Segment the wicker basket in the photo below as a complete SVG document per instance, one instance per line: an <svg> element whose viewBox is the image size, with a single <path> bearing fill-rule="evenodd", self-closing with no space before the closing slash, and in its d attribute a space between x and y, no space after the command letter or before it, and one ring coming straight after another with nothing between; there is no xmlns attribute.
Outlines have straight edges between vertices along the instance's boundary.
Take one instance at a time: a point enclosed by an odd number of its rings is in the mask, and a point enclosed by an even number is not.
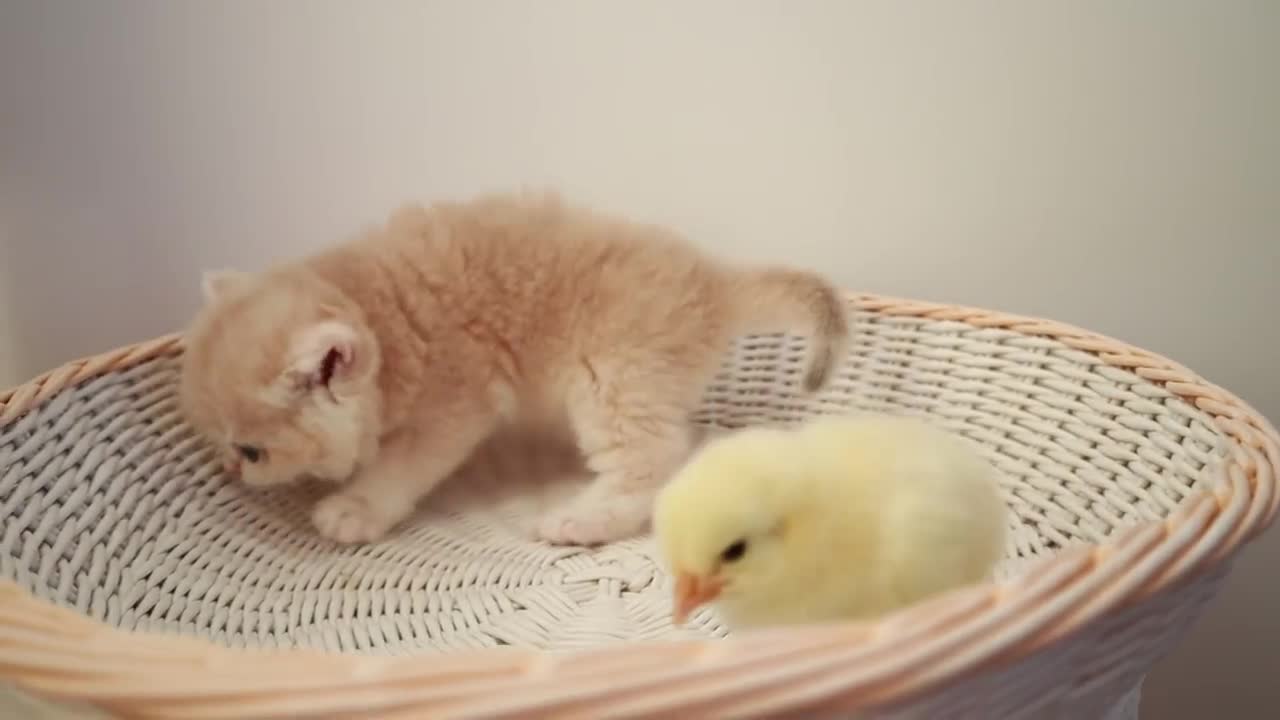
<svg viewBox="0 0 1280 720"><path fill-rule="evenodd" d="M215 457L180 421L173 394L180 340L167 338L65 366L0 397L0 678L34 696L129 717L701 717L812 716L852 710L873 718L1135 718L1143 674L1189 628L1220 585L1235 550L1269 524L1277 508L1275 431L1247 405L1174 363L1102 337L1058 324L974 310L859 295L855 352L833 386L811 398L794 389L804 343L786 335L743 339L705 400L699 419L712 426L791 422L815 413L870 410L926 415L976 441L1001 469L1014 520L1001 582L953 593L875 623L727 635L711 611L703 611L686 630L671 626L668 578L657 568L648 539L591 550L540 546L518 527L530 506L485 499L479 480L432 499L413 523L388 542L347 550L325 543L306 527L304 493L257 496L220 478Z"/></svg>

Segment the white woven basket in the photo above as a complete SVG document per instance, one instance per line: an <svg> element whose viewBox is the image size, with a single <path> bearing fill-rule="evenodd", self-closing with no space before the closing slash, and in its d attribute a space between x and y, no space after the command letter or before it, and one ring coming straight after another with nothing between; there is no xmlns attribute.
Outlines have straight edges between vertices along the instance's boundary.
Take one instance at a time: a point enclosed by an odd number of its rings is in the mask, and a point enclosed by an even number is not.
<svg viewBox="0 0 1280 720"><path fill-rule="evenodd" d="M645 539L597 549L551 548L532 541L521 525L537 508L476 476L453 484L395 537L377 545L345 549L323 542L307 527L303 493L258 495L220 477L215 456L180 421L173 393L181 340L166 338L65 366L0 397L0 679L47 700L92 707L125 717L807 717L854 711L873 718L1136 718L1141 679L1186 630L1218 589L1235 549L1270 523L1277 507L1275 471L1280 462L1275 431L1245 404L1172 362L1099 336L1050 322L863 295L854 300L856 349L832 387L811 398L795 390L803 343L786 335L743 339L701 408L699 420L713 426L794 422L812 414L869 410L926 415L977 442L1002 471L1014 523L1001 583L962 590L874 623L778 630L729 637L708 611L682 631L670 625L669 585Z"/></svg>

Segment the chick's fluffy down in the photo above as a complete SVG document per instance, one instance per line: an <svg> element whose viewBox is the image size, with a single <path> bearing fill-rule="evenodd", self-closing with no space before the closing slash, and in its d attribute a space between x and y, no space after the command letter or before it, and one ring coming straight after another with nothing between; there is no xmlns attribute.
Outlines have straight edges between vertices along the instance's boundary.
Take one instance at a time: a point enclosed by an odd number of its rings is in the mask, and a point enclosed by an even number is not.
<svg viewBox="0 0 1280 720"><path fill-rule="evenodd" d="M757 626L868 617L890 611L946 590L986 580L1003 554L1007 513L994 468L965 441L923 421L901 417L869 416L820 418L796 429L747 429L709 443L671 481L657 501L653 524L670 572L715 589L714 598L722 617L734 626Z"/></svg>

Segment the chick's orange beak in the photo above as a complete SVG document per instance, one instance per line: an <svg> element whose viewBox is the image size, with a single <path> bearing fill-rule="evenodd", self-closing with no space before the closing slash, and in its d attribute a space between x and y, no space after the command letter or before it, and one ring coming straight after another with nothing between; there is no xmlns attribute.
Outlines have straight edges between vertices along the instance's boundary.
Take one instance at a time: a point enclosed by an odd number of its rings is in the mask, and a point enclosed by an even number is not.
<svg viewBox="0 0 1280 720"><path fill-rule="evenodd" d="M714 577L703 577L684 572L677 574L673 603L673 622L677 625L683 625L693 611L718 597L724 586L724 580Z"/></svg>

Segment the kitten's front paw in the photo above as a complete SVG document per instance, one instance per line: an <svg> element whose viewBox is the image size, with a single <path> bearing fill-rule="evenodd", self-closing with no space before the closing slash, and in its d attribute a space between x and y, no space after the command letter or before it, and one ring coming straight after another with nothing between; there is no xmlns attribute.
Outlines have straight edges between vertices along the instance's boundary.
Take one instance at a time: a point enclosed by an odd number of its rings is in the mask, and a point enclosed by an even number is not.
<svg viewBox="0 0 1280 720"><path fill-rule="evenodd" d="M541 539L554 544L577 545L595 545L621 540L640 533L648 522L651 503L645 498L630 496L617 496L605 498L587 497L575 498L567 507L549 512L539 525L538 534Z"/></svg>
<svg viewBox="0 0 1280 720"><path fill-rule="evenodd" d="M313 510L312 521L319 533L328 538L343 544L366 543L381 539L390 528L392 523L380 516L368 502L358 496L336 493L321 500Z"/></svg>

